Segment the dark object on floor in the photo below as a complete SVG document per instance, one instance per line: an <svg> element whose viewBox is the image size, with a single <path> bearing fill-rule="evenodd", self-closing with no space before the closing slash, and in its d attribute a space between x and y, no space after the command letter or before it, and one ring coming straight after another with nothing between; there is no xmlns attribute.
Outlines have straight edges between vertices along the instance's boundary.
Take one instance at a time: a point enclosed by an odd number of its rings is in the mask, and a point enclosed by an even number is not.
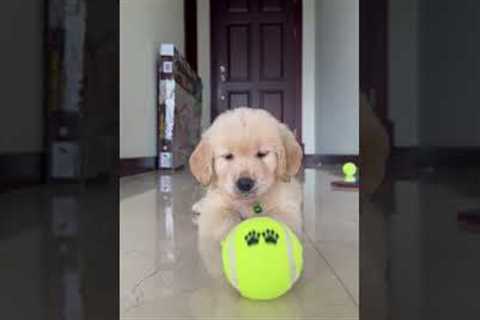
<svg viewBox="0 0 480 320"><path fill-rule="evenodd" d="M359 184L358 180L354 182L350 182L344 181L338 180L340 181L335 181L331 182L331 186L334 188L339 189L357 189L359 188Z"/></svg>
<svg viewBox="0 0 480 320"><path fill-rule="evenodd" d="M478 209L471 209L459 212L458 217L457 215L457 220L459 224L462 228L463 229L473 233L480 233L480 208L476 208Z"/></svg>

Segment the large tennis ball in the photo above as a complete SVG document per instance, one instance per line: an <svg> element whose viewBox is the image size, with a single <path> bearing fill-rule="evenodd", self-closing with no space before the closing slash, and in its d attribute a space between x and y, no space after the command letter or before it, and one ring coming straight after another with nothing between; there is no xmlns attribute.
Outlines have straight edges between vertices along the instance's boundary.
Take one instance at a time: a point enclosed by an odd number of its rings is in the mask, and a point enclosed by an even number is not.
<svg viewBox="0 0 480 320"><path fill-rule="evenodd" d="M233 228L222 243L222 253L224 272L229 282L246 298L258 300L267 300L276 298L287 292L300 276L303 268L303 248L297 237L285 224L268 217L258 217L245 220Z"/></svg>

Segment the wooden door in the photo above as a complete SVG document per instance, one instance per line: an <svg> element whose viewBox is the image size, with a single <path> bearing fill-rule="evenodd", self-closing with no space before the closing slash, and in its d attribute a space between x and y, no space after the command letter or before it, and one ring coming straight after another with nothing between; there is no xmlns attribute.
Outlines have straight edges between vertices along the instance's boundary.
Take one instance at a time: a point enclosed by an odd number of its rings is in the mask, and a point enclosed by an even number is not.
<svg viewBox="0 0 480 320"><path fill-rule="evenodd" d="M298 138L301 134L301 0L211 0L212 80L212 117L214 118L221 112L241 106L266 109L296 132Z"/></svg>

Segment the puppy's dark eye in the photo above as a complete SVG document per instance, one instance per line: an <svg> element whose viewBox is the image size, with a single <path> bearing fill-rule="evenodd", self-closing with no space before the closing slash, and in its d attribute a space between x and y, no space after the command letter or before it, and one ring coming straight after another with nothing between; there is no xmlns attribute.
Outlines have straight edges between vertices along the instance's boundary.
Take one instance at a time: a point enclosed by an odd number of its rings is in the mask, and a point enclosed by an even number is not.
<svg viewBox="0 0 480 320"><path fill-rule="evenodd" d="M230 153L223 156L223 158L227 160L232 160L233 158L233 154Z"/></svg>
<svg viewBox="0 0 480 320"><path fill-rule="evenodd" d="M267 152L263 152L259 151L258 153L257 151L257 155L256 153L257 158L263 158L269 153Z"/></svg>

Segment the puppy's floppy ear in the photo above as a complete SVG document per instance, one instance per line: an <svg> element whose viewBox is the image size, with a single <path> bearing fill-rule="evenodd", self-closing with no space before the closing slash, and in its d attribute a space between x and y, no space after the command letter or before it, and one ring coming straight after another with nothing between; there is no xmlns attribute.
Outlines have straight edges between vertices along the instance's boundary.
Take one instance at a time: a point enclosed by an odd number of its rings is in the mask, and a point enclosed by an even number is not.
<svg viewBox="0 0 480 320"><path fill-rule="evenodd" d="M202 138L200 142L195 149L191 155L189 159L189 163L190 169L194 177L202 184L206 186L210 183L213 175L213 152L209 143L205 138Z"/></svg>
<svg viewBox="0 0 480 320"><path fill-rule="evenodd" d="M296 138L287 126L283 124L280 124L280 133L282 141L282 147L278 154L279 161L278 168L278 173L282 180L287 181L293 176L297 174L301 166L303 157L303 152L301 147Z"/></svg>

